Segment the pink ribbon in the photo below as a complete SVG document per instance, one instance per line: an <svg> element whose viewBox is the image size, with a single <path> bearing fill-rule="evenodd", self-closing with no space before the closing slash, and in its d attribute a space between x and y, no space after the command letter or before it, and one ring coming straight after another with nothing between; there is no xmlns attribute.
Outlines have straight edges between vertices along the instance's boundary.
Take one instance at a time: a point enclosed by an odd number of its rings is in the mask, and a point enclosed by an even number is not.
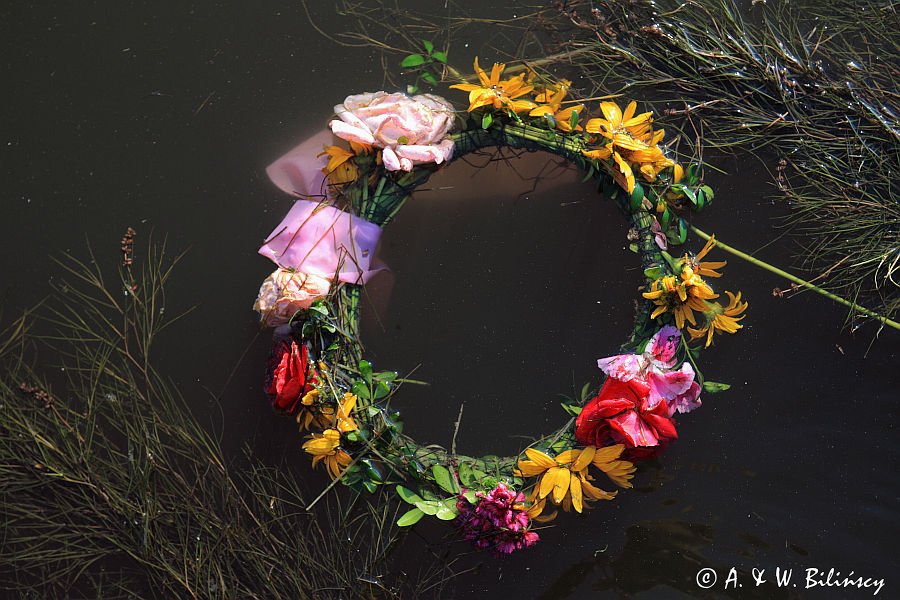
<svg viewBox="0 0 900 600"><path fill-rule="evenodd" d="M336 277L341 281L354 284L365 283L376 273L387 268L373 257L381 234L381 227L321 202L298 199L258 252L284 268L290 268L328 278ZM306 140L270 165L267 170L270 179L283 191L296 196L306 197L327 195L328 188L322 170L327 164L327 156L319 157L324 145L333 142L331 131L322 131Z"/></svg>
<svg viewBox="0 0 900 600"><path fill-rule="evenodd" d="M266 170L269 177L274 184L287 193L295 196L308 197L318 196L323 197L327 195L327 187L325 183L325 176L322 169L326 167L328 160L327 156L317 156L323 153L323 146L333 144L333 137L330 131L324 130L307 139L271 164Z"/></svg>
<svg viewBox="0 0 900 600"><path fill-rule="evenodd" d="M258 252L283 268L291 268L307 273L329 278L336 276L341 281L354 284L365 283L376 273L386 268L373 257L381 234L381 228L374 224L330 206L312 201L298 200Z"/></svg>

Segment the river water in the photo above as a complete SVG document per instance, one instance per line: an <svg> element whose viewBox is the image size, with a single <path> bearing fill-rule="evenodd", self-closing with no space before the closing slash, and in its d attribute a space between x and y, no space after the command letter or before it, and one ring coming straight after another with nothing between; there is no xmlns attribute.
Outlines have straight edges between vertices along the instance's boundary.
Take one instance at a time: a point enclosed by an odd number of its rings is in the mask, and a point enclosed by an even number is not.
<svg viewBox="0 0 900 600"><path fill-rule="evenodd" d="M306 463L293 423L269 412L261 387L268 340L249 308L260 282L273 267L255 251L293 202L268 182L263 168L294 144L324 127L335 104L348 94L383 89L381 65L368 49L340 47L314 32L300 4L85 2L64 7L22 2L1 7L4 36L3 80L8 82L0 122L3 136L2 303L9 315L41 299L61 278L50 258L66 251L84 259L89 243L99 262L114 267L124 228L133 226L141 238L165 239L173 253L188 250L168 290L167 311L198 307L160 341L158 366L176 380L195 412L222 433L230 452L248 445L266 462ZM733 384L729 392L705 398L703 409L679 419L679 442L638 476L635 488L582 517L567 515L542 532L539 546L505 560L466 553L459 568L475 567L445 590L449 597L468 598L503 592L526 598L867 597L873 590L806 587L806 568L887 579L880 597L896 597L898 544L897 437L900 336L889 330L873 343L874 327L842 331L843 309L809 293L779 300L771 290L786 283L751 265L731 260L720 286L743 291L751 306L742 333L719 341L701 360L707 378ZM406 388L395 402L417 440L449 445L461 403L465 408L457 442L463 454L514 454L529 437L556 428L564 418L557 396L598 377L596 358L613 353L630 330L634 290L643 280L636 258L627 250L626 227L615 207L546 156L532 155L506 161L455 163L418 193L384 234L382 256L392 270L373 281L363 332L368 351L378 368L412 372L431 386ZM777 218L785 213L768 198L774 191L755 157L705 157L728 173L710 175L716 203L694 223L732 245L754 251L780 235ZM467 546L447 540L446 530L424 524L401 551L401 566L413 572L422 552L464 554ZM496 56L487 36L457 40L450 59L464 68L477 51L487 63ZM756 254L780 266L789 265L796 248L781 238ZM795 588L753 584L753 568L772 581L775 567L794 569ZM328 32L347 27L326 3L313 4L312 16ZM720 579L708 592L697 585L696 574L703 568L715 569ZM321 489L326 478L303 467L311 491ZM723 587L732 566L743 588ZM488 3L497 16L516 9ZM460 105L463 96L440 90Z"/></svg>

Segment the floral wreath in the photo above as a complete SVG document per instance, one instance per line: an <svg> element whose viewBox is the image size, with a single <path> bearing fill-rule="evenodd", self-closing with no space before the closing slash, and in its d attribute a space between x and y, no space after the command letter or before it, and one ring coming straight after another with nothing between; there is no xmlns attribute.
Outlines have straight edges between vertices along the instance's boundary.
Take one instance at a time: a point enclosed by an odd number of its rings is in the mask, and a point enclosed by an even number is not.
<svg viewBox="0 0 900 600"><path fill-rule="evenodd" d="M618 494L603 487L630 488L636 462L654 455L678 437L674 417L700 407L700 395L724 390L729 386L704 380L696 364L700 349L709 347L718 333L736 333L747 305L737 292L724 307L705 278L718 278L725 263L702 260L716 244L713 236L698 253L669 254L667 248L686 241L685 212L702 210L713 198L713 190L702 182L700 164L681 168L660 145L665 131L653 129L652 112L637 114L634 100L623 110L613 101L600 102L600 116L586 119L586 104L566 99L571 82L543 79L528 71L503 79L505 65L495 64L488 75L475 60L478 82L450 86L468 93L469 105L464 119L447 100L437 96L378 92L350 96L337 106L329 131L302 144L268 167L269 176L281 189L301 197L259 251L279 266L263 283L255 306L264 325L275 327L275 343L265 388L276 410L295 417L302 431L311 432L302 449L335 480L362 492L392 484L401 499L412 506L397 522L410 527L426 515L452 522L474 546L505 555L539 540L533 524L554 519L559 508L580 513L593 502L611 500ZM364 358L359 333L361 286L382 267L374 256L380 233L416 188L447 162L483 148L502 146L557 154L577 166L621 209L630 225L631 249L639 255L646 278L632 333L619 354L597 361L606 378L598 392L585 384L580 401L562 403L569 420L513 457L470 457L433 445L421 445L404 433L399 413L389 403L405 381L394 371L378 371ZM348 147L323 144L332 134L348 142Z"/></svg>

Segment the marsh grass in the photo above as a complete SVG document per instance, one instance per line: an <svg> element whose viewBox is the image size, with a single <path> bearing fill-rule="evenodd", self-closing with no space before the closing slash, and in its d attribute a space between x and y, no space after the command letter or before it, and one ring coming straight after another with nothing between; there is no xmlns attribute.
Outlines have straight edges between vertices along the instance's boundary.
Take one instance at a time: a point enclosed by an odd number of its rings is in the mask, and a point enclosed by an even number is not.
<svg viewBox="0 0 900 600"><path fill-rule="evenodd" d="M573 79L583 98L611 96L644 101L656 111L660 125L678 134L666 136L688 153L708 151L755 154L770 172L774 196L782 199L791 210L786 222L798 243L798 264L822 286L849 299L866 302L890 318L900 310L900 210L892 181L900 169L900 105L897 88L900 59L900 23L895 2L888 0L801 0L794 2L711 0L620 0L614 1L560 0L517 12L516 17L468 14L450 2L428 14L402 7L394 0L364 2L344 2L339 9L353 25L331 37L341 44L374 46L384 53L388 82L403 87L394 65L403 54L417 51L423 37L450 51L451 62L458 64L462 42L490 40L500 58L520 63L507 71L526 67ZM445 81L457 81L458 73L449 67L442 74Z"/></svg>
<svg viewBox="0 0 900 600"><path fill-rule="evenodd" d="M3 507L3 528L0 546L0 588L18 597L183 598L395 598L438 593L451 572L444 563L423 561L420 572L406 574L392 570L391 556L400 538L395 526L397 506L381 498L333 494L311 512L299 484L288 470L265 465L248 452L241 468L227 464L217 439L194 417L173 383L154 369L151 352L154 339L180 316L166 317L164 289L176 261L168 261L161 247L156 247L140 265L120 269L119 276L107 281L93 257L87 263L68 256L60 262L67 282L45 304L8 327L0 340L0 501ZM34 334L33 326L50 334Z"/></svg>

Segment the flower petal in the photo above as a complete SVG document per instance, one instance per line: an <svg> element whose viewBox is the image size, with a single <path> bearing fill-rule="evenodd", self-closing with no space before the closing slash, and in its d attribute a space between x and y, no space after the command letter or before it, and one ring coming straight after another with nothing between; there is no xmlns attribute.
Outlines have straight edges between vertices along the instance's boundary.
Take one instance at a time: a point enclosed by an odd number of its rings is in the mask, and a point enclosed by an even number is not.
<svg viewBox="0 0 900 600"><path fill-rule="evenodd" d="M571 470L575 472L584 470L592 462L596 452L596 447L592 446L588 446L583 449L578 457L572 465Z"/></svg>
<svg viewBox="0 0 900 600"><path fill-rule="evenodd" d="M556 461L544 453L533 448L526 448L524 451L527 457L537 465L545 469L549 469L557 466Z"/></svg>
<svg viewBox="0 0 900 600"><path fill-rule="evenodd" d="M556 472L553 476L553 501L558 504L562 501L569 489L571 478L570 470L565 468L557 468ZM548 471L548 476L552 474L552 470Z"/></svg>
<svg viewBox="0 0 900 600"><path fill-rule="evenodd" d="M576 512L581 513L583 509L582 489L581 482L578 477L572 477L570 479L568 486L571 494L572 504Z"/></svg>
<svg viewBox="0 0 900 600"><path fill-rule="evenodd" d="M541 480L539 488L539 498L546 498L554 488L556 477L556 473L560 470L560 467L554 466L545 473Z"/></svg>

